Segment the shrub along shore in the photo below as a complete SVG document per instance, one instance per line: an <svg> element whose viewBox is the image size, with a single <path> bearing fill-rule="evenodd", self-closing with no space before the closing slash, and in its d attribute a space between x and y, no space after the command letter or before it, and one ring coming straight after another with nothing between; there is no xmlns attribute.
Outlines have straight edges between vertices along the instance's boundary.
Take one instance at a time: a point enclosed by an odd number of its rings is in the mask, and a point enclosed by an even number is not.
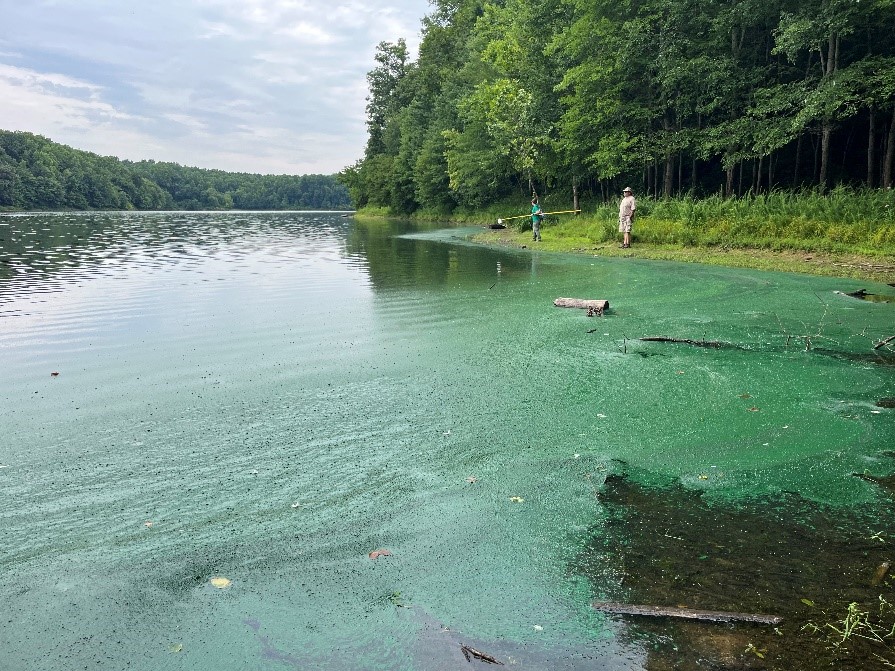
<svg viewBox="0 0 895 671"><path fill-rule="evenodd" d="M851 278L895 284L895 190L859 190L840 188L828 193L806 192L797 194L780 192L741 198L724 197L663 199L639 198L631 249L620 249L617 228L618 202L583 205L581 214L548 216L542 226L543 242L532 243L529 218L507 220L505 229L489 229L472 237L476 241L488 245L522 247L535 245L541 250L602 256L617 256L680 261ZM417 218L490 226L500 219L527 213L529 205L524 201L497 211L452 214L416 213ZM545 212L572 209L566 199L548 197L540 199ZM364 209L360 215L375 213Z"/></svg>

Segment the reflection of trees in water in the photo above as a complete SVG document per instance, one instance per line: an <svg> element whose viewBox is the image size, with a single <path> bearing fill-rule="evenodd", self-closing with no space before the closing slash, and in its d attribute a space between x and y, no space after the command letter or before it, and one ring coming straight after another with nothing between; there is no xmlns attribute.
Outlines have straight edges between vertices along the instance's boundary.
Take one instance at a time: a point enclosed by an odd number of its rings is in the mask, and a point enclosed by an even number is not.
<svg viewBox="0 0 895 671"><path fill-rule="evenodd" d="M266 213L139 213L41 214L0 217L0 277L9 278L22 274L38 273L45 278L61 270L77 268L96 270L113 260L119 263L135 258L208 256L223 248L250 250L275 238L279 244L300 247L308 235L337 239L342 236L346 223L336 214Z"/></svg>
<svg viewBox="0 0 895 671"><path fill-rule="evenodd" d="M474 246L459 246L446 241L400 237L404 234L419 231L420 228L409 222L378 220L374 222L356 222L348 234L347 247L348 254L367 260L371 282L377 288L442 286L446 285L488 289L501 278L523 273L532 268L530 258L523 254L511 254ZM443 228L443 224L433 225L430 229Z"/></svg>

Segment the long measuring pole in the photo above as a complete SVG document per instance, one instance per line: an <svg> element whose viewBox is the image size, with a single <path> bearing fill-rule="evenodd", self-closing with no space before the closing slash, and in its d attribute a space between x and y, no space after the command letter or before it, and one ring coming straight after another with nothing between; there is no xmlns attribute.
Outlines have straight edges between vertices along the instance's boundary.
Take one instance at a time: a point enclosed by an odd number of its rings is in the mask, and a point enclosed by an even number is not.
<svg viewBox="0 0 895 671"><path fill-rule="evenodd" d="M582 210L579 209L577 210L555 211L542 213L544 215L550 215L568 213L578 213ZM527 214L525 215L520 215L502 218L498 220L500 222L520 218L524 218L531 217L531 214Z"/></svg>

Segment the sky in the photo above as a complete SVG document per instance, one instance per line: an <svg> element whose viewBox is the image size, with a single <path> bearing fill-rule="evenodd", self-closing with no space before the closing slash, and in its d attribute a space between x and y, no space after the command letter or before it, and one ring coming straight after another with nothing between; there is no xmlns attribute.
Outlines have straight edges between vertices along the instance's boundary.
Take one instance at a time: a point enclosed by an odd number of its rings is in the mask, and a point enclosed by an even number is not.
<svg viewBox="0 0 895 671"><path fill-rule="evenodd" d="M71 147L121 159L169 161L196 167L266 174L332 174L361 158L366 140L366 75L373 67L377 43L406 38L412 60L416 58L422 18L431 11L427 0L0 0L0 130L28 131Z"/></svg>

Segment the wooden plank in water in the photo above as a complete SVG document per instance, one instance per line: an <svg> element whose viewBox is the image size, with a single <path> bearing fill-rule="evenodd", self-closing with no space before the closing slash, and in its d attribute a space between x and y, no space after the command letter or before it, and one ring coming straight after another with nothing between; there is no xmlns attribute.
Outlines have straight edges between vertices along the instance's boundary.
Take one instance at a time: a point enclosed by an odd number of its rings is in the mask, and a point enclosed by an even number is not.
<svg viewBox="0 0 895 671"><path fill-rule="evenodd" d="M587 299L567 298L561 297L554 300L554 305L559 307L580 308L585 309L606 310L609 306L608 300L596 299Z"/></svg>
<svg viewBox="0 0 895 671"><path fill-rule="evenodd" d="M670 617L718 622L751 622L776 625L782 622L782 618L777 616L720 611L713 611L685 608L627 604L615 602L604 602L594 601L591 606L597 610L609 613L661 617Z"/></svg>

